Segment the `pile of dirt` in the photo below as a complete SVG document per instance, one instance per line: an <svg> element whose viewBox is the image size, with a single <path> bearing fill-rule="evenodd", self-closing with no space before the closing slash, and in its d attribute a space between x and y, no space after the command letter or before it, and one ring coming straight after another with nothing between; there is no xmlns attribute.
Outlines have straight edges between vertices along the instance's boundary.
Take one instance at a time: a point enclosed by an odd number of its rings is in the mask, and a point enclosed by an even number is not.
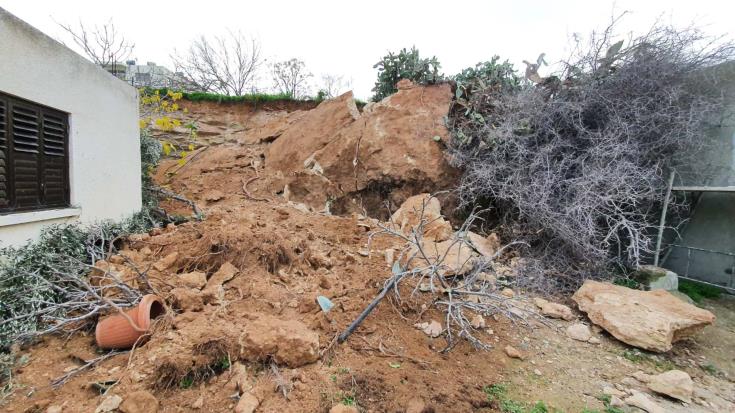
<svg viewBox="0 0 735 413"><path fill-rule="evenodd" d="M132 351L112 356L69 377L60 388L48 384L101 355L90 331L64 337L50 336L30 347L17 350L22 364L13 377L13 388L1 407L9 412L178 411L326 412L353 407L362 412L491 412L501 407L491 385L511 381L534 399L538 388L558 406L581 408L576 399L600 409L603 405L593 396L582 396L603 381L596 373L593 380L574 380L570 372L597 363L610 365L609 377L620 378L620 344L594 329L585 343L567 337L564 330L583 315L559 303L537 299L536 305L510 288L517 256L481 280L498 284L497 292L524 313L539 311L523 329L504 316L473 317L471 324L493 348L482 352L463 339L447 353L446 314L433 307L435 296L404 286L400 301L388 296L343 344L335 339L383 289L394 260L407 244L401 237L370 236L384 227L409 235L426 218L424 243L437 256L447 240L460 234L471 248L457 251L457 263L467 251L472 259L494 256L501 245L496 237L461 231L444 218L451 206L425 193L450 185L455 174L443 159L442 146L448 134L442 122L452 96L447 85L424 87L402 84L398 93L358 113L349 94L310 109L298 108L240 113L235 105L196 104L188 113L213 133L182 165L174 159L165 160L156 171L155 181L199 204L206 218L130 236L117 254L96 264L94 271L106 271L145 293L157 293L166 303L169 312ZM697 397L698 390L716 387L723 395L733 387L727 381L699 376L687 368L695 383L693 403L710 403L724 411L731 405L714 396ZM371 206L376 212L379 195L388 197L398 211L380 220L349 211ZM191 215L189 205L169 199L162 204L170 214ZM328 313L319 308L316 297L323 296L335 305ZM732 343L732 333L716 329L721 342ZM510 344L519 357L510 358L503 349ZM321 213L327 203L336 215ZM696 357L680 352L676 360ZM543 380L560 376L559 384ZM464 271L460 264L453 274Z"/></svg>
<svg viewBox="0 0 735 413"><path fill-rule="evenodd" d="M302 208L342 215L364 211L371 216L388 217L385 201L395 210L407 197L423 192L434 192L452 187L458 179L458 172L449 165L444 154L448 131L444 124L452 98L450 85L416 86L410 83L403 83L398 92L380 102L367 106L362 114L357 108L351 92L327 101L310 111L276 112L248 115L249 128L241 125L246 121L222 122L237 128L230 132L223 132L196 145L204 145L189 155L183 166L177 159L164 162L158 170L158 181L196 201L211 202L220 201L238 203L243 199L272 200L278 198L284 201L300 204ZM197 118L203 126L217 123L208 115L201 115Z"/></svg>
<svg viewBox="0 0 735 413"><path fill-rule="evenodd" d="M448 188L455 184L458 176L445 159L444 150L449 134L444 123L452 100L450 85L417 86L408 81L401 81L398 92L381 101L367 106L361 115L357 110L350 92L332 101L323 103L298 121L269 147L265 155L266 169L283 175L284 190L290 200L305 203L316 209L324 209L342 213L363 208L369 211L380 209L385 198L392 199L399 205L409 195Z"/></svg>

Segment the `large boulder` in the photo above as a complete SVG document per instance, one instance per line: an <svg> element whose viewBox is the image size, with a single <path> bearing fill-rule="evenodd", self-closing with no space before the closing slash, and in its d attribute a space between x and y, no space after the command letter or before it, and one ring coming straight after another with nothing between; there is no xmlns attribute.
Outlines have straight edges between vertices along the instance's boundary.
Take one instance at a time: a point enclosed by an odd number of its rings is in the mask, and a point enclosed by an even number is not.
<svg viewBox="0 0 735 413"><path fill-rule="evenodd" d="M336 209L347 209L353 196L361 195L364 203L370 203L369 195L373 192L382 198L396 188L409 188L412 193L449 187L459 175L445 160L444 149L449 133L444 123L452 100L451 87L447 84L419 86L406 82L398 92L373 105L362 114L356 113L351 92L324 103L297 121L273 143L266 153L266 167L274 169L282 174L292 200L308 204L316 209L321 209L333 201L337 201Z"/></svg>
<svg viewBox="0 0 735 413"><path fill-rule="evenodd" d="M356 106L352 92L348 92L338 97L323 102L317 107L309 111L290 124L286 130L281 132L277 139L267 148L265 164L268 169L274 171L279 171L285 174L304 170L304 163L315 152L323 148L330 143L334 135L344 128L352 124L361 116Z"/></svg>
<svg viewBox="0 0 735 413"><path fill-rule="evenodd" d="M616 285L588 280L572 297L582 311L586 313L592 322L598 325L620 340L633 346L656 352L665 352L671 349L673 343L693 335L714 322L715 317L711 312L683 302L664 290L648 291L639 291Z"/></svg>

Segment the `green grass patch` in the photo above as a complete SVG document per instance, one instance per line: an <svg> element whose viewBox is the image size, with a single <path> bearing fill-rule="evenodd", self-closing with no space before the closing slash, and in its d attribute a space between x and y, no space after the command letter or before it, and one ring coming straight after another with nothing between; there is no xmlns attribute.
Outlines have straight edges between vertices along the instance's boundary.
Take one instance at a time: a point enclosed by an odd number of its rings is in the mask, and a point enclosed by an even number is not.
<svg viewBox="0 0 735 413"><path fill-rule="evenodd" d="M189 101L196 102L206 101L224 103L240 103L244 102L251 103L277 102L280 101L307 102L311 101L310 99L304 100L295 99L287 94L278 94L256 93L237 96L233 96L213 93L199 92L182 92L182 98ZM143 93L152 94L158 92L162 95L168 94L169 88L154 89L148 88L143 90Z"/></svg>
<svg viewBox="0 0 735 413"><path fill-rule="evenodd" d="M718 299L722 293L722 289L709 285L695 282L690 280L680 279L678 290L691 298L696 303L700 305L705 298L712 299Z"/></svg>
<svg viewBox="0 0 735 413"><path fill-rule="evenodd" d="M488 402L492 403L503 413L550 413L552 412L543 401L538 401L533 405L513 399L507 395L508 391L506 384L499 383L483 387L483 391L486 395ZM558 410L554 409L553 413L562 413Z"/></svg>

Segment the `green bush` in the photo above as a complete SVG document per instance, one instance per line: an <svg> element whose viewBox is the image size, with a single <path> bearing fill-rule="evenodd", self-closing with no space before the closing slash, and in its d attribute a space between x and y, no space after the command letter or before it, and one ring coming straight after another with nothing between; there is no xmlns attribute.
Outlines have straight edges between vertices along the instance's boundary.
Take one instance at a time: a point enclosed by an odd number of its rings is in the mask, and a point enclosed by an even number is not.
<svg viewBox="0 0 735 413"><path fill-rule="evenodd" d="M286 94L273 94L257 93L238 96L233 96L214 93L200 92L182 92L183 99L194 102L207 101L225 103L237 103L241 102L258 103L280 101L300 101ZM156 89L146 88L142 93L155 93L157 90L161 95L165 95L169 89L165 88Z"/></svg>
<svg viewBox="0 0 735 413"><path fill-rule="evenodd" d="M440 65L436 57L422 59L417 49L413 46L411 50L403 49L396 54L390 52L373 66L378 69L378 78L372 91L375 93L372 99L374 101L378 101L398 91L395 86L398 81L404 79L408 79L419 84L431 84L436 83L444 79L443 75L439 73Z"/></svg>

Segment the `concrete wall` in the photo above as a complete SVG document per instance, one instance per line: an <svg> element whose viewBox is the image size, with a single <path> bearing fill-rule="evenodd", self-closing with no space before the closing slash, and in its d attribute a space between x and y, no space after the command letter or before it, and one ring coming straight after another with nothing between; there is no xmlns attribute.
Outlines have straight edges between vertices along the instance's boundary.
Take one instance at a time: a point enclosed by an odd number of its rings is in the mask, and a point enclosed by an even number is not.
<svg viewBox="0 0 735 413"><path fill-rule="evenodd" d="M681 239L674 242L679 245L696 248L692 249L673 247L663 266L683 276L701 280L735 289L735 256L730 254L735 254L735 193L702 193L692 212L690 219L683 231ZM724 126L712 129L709 134L715 145L701 157L708 166L709 175L697 182L685 178L684 185L735 186L735 125L735 118L725 121Z"/></svg>
<svg viewBox="0 0 735 413"><path fill-rule="evenodd" d="M77 220L92 222L107 219L119 219L132 214L141 208L141 190L137 90L98 67L56 41L0 8L0 91L69 113L70 133L69 139L70 185L71 209L18 214L0 215L0 245L21 244L37 235L44 224Z"/></svg>

